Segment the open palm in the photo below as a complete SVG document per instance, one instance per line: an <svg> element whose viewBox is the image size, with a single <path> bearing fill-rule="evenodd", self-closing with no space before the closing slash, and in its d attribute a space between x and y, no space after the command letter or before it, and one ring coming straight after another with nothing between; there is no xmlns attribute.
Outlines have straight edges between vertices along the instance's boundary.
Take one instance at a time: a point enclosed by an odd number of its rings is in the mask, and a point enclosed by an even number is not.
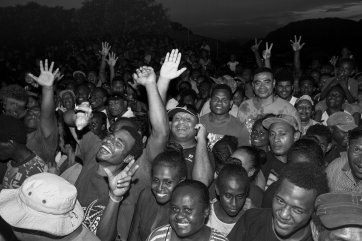
<svg viewBox="0 0 362 241"><path fill-rule="evenodd" d="M40 73L39 77L34 76L33 74L29 74L30 77L36 81L39 85L47 87L53 86L54 80L59 70L59 68L57 68L53 73L54 62L51 62L51 64L49 68L48 67L48 61L46 58L44 66L42 61L40 61Z"/></svg>
<svg viewBox="0 0 362 241"><path fill-rule="evenodd" d="M160 76L167 79L173 79L179 77L186 69L187 68L183 68L179 70L178 69L181 59L181 53L178 52L178 49L174 49L170 52L172 53L167 53L166 56L165 60L161 68L160 72Z"/></svg>

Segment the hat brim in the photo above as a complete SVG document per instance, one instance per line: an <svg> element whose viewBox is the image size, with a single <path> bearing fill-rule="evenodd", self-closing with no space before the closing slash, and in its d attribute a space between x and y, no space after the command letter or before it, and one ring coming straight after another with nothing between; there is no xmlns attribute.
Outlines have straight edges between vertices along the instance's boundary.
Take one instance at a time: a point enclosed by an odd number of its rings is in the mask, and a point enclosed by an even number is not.
<svg viewBox="0 0 362 241"><path fill-rule="evenodd" d="M266 118L268 119L263 120L262 124L265 128L269 130L270 126L275 123L285 123L291 126L292 126L292 128L296 130L297 131L299 131L298 127L293 126L293 125L287 121L283 119L276 117L269 117L271 118Z"/></svg>
<svg viewBox="0 0 362 241"><path fill-rule="evenodd" d="M177 113L182 112L187 113L193 116L197 119L197 122L199 122L199 117L190 111L186 109L180 107L176 107L168 111L168 114L169 118L173 118L173 116Z"/></svg>
<svg viewBox="0 0 362 241"><path fill-rule="evenodd" d="M74 208L71 212L64 215L58 215L42 213L30 208L30 207L24 205L20 199L19 194L20 189L2 189L0 197L0 216L11 226L23 229L34 230L41 231L52 235L59 236L63 236L67 235L71 233L79 227L82 223L84 217L84 213L82 208L79 202L77 201Z"/></svg>
<svg viewBox="0 0 362 241"><path fill-rule="evenodd" d="M360 213L361 212L349 212L347 213L340 213L324 215L320 216L322 223L326 228L331 229L332 229L344 226L353 225L361 225L362 223L362 217Z"/></svg>
<svg viewBox="0 0 362 241"><path fill-rule="evenodd" d="M355 124L350 124L346 125L336 125L337 128L344 132L347 132L357 127L359 127Z"/></svg>
<svg viewBox="0 0 362 241"><path fill-rule="evenodd" d="M74 79L76 75L79 74L83 76L85 78L86 78L86 74L84 72L80 71L75 71L75 73L74 71L72 75Z"/></svg>

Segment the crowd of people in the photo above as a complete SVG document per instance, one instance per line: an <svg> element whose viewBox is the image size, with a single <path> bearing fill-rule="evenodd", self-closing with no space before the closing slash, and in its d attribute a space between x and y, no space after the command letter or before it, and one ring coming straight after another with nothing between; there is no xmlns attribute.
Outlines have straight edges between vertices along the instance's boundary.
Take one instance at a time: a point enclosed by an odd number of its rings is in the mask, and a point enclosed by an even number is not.
<svg viewBox="0 0 362 241"><path fill-rule="evenodd" d="M179 46L169 39L151 39L127 42L119 41L113 47L108 43L78 45L68 42L59 47L48 47L45 60L36 59L36 65L14 62L20 58L1 59L9 79L1 80L0 151L0 240L49 240L156 241L173 240L221 241L225 240L259 241L290 240L297 241L362 240L362 129L361 125L362 101L362 74L354 56L348 48L343 48L340 55L326 62L315 59L310 63L300 63L304 44L301 37L294 36L290 43L294 56L292 66L289 62L273 67L272 54L273 43L266 43L264 50L260 52L261 41L255 40L251 50L255 58L255 64L242 63L236 54L230 54L230 59L222 63L212 57L210 46L206 42L194 47ZM16 67L29 70L18 73ZM32 62L30 53L25 59Z"/></svg>

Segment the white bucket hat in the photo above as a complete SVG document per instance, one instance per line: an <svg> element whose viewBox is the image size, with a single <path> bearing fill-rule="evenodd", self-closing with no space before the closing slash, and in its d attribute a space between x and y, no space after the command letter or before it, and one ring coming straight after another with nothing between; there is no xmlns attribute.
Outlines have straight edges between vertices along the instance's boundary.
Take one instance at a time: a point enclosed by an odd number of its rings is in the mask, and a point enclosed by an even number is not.
<svg viewBox="0 0 362 241"><path fill-rule="evenodd" d="M75 230L82 224L84 213L82 208L77 200L77 191L75 187L64 179L56 175L48 173L41 173L28 177L19 189L3 189L0 194L0 216L9 224L14 227L31 230L35 230L40 231L57 236L65 236L71 233Z"/></svg>

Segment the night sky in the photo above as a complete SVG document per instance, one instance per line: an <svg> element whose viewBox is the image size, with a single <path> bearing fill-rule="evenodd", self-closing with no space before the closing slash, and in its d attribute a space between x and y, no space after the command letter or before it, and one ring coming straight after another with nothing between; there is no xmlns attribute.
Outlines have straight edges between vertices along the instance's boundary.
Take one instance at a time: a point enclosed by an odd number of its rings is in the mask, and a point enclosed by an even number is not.
<svg viewBox="0 0 362 241"><path fill-rule="evenodd" d="M240 39L251 38L255 36L262 37L269 32L285 25L290 22L298 20L313 18L317 18L336 17L357 20L362 19L362 1L344 0L243 0L157 0L163 3L168 10L168 14L173 21L179 22L190 29L195 33L206 36L221 39ZM77 8L81 6L82 0L34 0L32 1L51 6L59 5L68 8ZM0 0L0 6L6 6L26 3L26 0Z"/></svg>

